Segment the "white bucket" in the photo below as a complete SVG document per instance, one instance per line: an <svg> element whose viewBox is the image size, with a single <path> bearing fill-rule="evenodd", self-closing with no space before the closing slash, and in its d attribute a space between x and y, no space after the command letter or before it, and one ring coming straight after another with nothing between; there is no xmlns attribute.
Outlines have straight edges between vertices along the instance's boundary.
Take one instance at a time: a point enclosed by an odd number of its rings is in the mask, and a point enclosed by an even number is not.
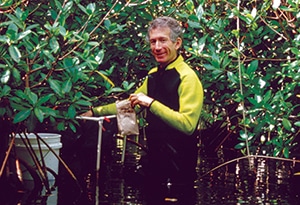
<svg viewBox="0 0 300 205"><path fill-rule="evenodd" d="M50 168L51 169L58 175L59 160L41 140L39 140L42 154L46 167ZM36 167L32 158L30 154L22 140L19 134L17 134L15 140L15 144L17 157L28 163L30 165L34 167ZM51 148L59 157L60 149L62 146L62 144L60 140L61 139L61 135L60 134L52 133L38 133L38 134ZM26 134L32 147L37 156L37 157L41 164L41 155L39 151L39 147L37 139L35 135L36 134L31 133L30 134ZM23 180L31 180L31 177L28 176L28 174L24 173L22 177L23 177ZM54 176L52 174L48 173L47 175L49 180L54 180ZM22 138L26 141L25 136L21 133Z"/></svg>

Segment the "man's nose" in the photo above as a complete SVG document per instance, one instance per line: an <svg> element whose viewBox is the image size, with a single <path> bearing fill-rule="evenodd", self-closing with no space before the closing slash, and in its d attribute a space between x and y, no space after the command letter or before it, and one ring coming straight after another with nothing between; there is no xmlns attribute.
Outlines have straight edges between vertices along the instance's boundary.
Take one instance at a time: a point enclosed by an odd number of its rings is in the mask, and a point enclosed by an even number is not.
<svg viewBox="0 0 300 205"><path fill-rule="evenodd" d="M160 41L156 41L155 45L155 49L161 49L161 42Z"/></svg>

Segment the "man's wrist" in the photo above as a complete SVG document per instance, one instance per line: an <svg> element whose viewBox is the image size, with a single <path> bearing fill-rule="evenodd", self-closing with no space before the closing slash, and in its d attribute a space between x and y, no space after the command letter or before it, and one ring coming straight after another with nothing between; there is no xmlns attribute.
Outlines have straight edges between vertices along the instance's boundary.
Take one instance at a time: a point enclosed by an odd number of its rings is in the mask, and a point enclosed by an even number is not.
<svg viewBox="0 0 300 205"><path fill-rule="evenodd" d="M92 117L96 115L95 114L93 108L92 106L90 110L92 114Z"/></svg>
<svg viewBox="0 0 300 205"><path fill-rule="evenodd" d="M148 108L150 109L151 106L155 100L153 98L152 100L149 104Z"/></svg>

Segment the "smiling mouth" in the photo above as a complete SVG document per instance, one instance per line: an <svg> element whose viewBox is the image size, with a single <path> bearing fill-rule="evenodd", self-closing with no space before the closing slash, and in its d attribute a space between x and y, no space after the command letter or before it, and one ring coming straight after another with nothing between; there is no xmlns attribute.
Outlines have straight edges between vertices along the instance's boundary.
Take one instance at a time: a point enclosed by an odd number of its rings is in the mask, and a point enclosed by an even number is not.
<svg viewBox="0 0 300 205"><path fill-rule="evenodd" d="M160 57L164 55L164 53L158 53L160 54L156 54L156 56Z"/></svg>

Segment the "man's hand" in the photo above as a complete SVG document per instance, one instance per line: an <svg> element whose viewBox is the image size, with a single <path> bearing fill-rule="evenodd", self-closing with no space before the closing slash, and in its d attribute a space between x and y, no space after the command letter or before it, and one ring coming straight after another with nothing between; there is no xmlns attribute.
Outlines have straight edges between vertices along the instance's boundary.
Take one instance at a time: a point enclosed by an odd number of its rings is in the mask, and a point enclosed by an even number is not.
<svg viewBox="0 0 300 205"><path fill-rule="evenodd" d="M129 98L129 99L131 102L131 106L133 107L138 104L138 105L146 107L150 107L151 103L155 100L152 98L151 98L148 96L142 93L137 93L139 94L131 94Z"/></svg>
<svg viewBox="0 0 300 205"><path fill-rule="evenodd" d="M80 116L89 117L93 117L93 112L90 110L86 112L81 114Z"/></svg>

